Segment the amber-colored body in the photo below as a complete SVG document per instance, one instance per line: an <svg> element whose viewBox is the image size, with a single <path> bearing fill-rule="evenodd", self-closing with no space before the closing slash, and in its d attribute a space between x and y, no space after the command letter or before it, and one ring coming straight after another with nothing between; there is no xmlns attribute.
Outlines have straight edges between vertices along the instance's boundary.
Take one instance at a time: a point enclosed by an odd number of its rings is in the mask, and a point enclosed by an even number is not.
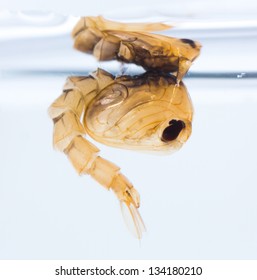
<svg viewBox="0 0 257 280"><path fill-rule="evenodd" d="M138 211L140 204L139 194L125 176L120 173L120 168L99 156L99 149L89 142L84 136L88 135L97 141L107 145L122 148L155 151L174 151L179 149L187 140L191 133L191 125L193 114L193 108L190 98L184 85L178 78L184 76L179 65L176 78L165 71L159 72L158 68L166 63L164 58L153 70L137 76L114 76L104 70L100 69L88 76L72 77L68 78L64 87L62 95L56 99L49 109L49 114L54 123L54 135L53 140L55 148L65 153L79 174L89 174L105 188L113 190L121 203L123 214L128 213L126 220L138 238L142 238L142 233L145 229L143 221ZM108 48L110 32L106 35L101 29L107 29L119 35L119 49L115 44L115 49L121 51L121 36L130 37L135 30L152 30L168 27L161 24L134 24L127 25L105 21L101 17L80 19L73 33L75 37L75 46L87 51L93 50L98 43L88 32L92 30L103 37L107 36L108 44L102 43L99 53L99 58L107 58L110 48ZM166 45L166 38L149 35L148 50L152 51L156 46L151 44L158 37L161 45ZM135 53L130 62L137 63L138 52L134 48ZM145 45L147 35L141 33ZM89 26L86 32L84 22ZM142 66L148 68L144 60ZM119 27L121 31L112 31ZM88 38L84 42L82 38ZM104 23L104 28L100 25ZM140 43L140 48L144 46ZM172 49L176 48L172 44ZM175 57L171 56L171 61ZM171 63L172 67L176 64ZM153 60L157 59L153 56Z"/></svg>

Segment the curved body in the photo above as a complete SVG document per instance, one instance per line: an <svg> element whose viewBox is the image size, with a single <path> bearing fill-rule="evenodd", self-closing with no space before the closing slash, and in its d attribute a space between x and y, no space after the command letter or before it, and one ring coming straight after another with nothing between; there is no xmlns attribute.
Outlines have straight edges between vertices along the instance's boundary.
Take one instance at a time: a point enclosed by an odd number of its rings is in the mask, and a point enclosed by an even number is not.
<svg viewBox="0 0 257 280"><path fill-rule="evenodd" d="M120 202L123 215L133 233L140 239L145 228L143 221L138 210L140 203L140 196L128 179L121 173L119 167L99 155L100 150L86 138L87 135L104 144L121 148L154 151L176 151L187 141L191 133L191 126L193 115L193 107L186 88L181 80L191 65L192 61L199 55L200 44L188 39L179 39L148 33L157 30L163 30L171 27L161 23L133 24L118 23L106 20L101 17L83 17L73 29L74 44L76 48L84 52L91 53L100 60L108 60L115 59L125 62L138 64L148 70L144 74L135 76L114 76L100 68L88 76L69 77L64 85L63 92L52 104L49 109L49 114L54 123L53 142L55 148L65 153L76 170L80 174L89 174L105 188L114 192ZM177 76L172 76L171 72Z"/></svg>

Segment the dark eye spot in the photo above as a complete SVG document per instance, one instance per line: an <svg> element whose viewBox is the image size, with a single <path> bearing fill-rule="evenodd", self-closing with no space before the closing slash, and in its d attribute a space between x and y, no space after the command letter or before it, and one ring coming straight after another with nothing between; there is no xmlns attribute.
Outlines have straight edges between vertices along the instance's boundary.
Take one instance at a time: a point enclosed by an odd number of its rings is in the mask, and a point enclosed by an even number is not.
<svg viewBox="0 0 257 280"><path fill-rule="evenodd" d="M181 42L188 44L193 48L196 48L196 45L194 41L189 39L181 39Z"/></svg>
<svg viewBox="0 0 257 280"><path fill-rule="evenodd" d="M178 136L182 130L183 129L185 128L185 123L183 121L179 120L172 120L169 122L169 126L164 129L161 139L163 142L167 142L175 140Z"/></svg>

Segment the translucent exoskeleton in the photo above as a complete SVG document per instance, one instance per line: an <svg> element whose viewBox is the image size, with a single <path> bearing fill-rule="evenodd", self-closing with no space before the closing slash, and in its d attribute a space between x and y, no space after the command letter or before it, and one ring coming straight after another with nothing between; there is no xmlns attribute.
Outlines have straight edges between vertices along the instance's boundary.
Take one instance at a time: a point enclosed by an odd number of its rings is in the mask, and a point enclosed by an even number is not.
<svg viewBox="0 0 257 280"><path fill-rule="evenodd" d="M74 47L79 50L87 53L91 53L99 60L111 60L115 59L127 63L134 63L141 66L147 70L153 70L161 72L169 72L175 74L177 79L178 84L190 67L193 61L199 56L201 45L196 41L189 39L183 39L168 37L163 35L153 34L149 32L171 28L171 26L161 23L130 23L126 24L109 21L98 15L98 17L82 17L75 27L72 33L74 40Z"/></svg>
<svg viewBox="0 0 257 280"><path fill-rule="evenodd" d="M49 113L54 123L54 135L53 140L55 148L65 153L79 174L89 174L105 188L114 192L120 201L122 212L130 228L140 240L145 229L144 223L138 211L140 204L139 194L130 182L120 171L119 167L99 155L99 149L85 137L89 136L97 141L110 146L121 148L151 151L176 151L186 142L190 135L193 112L192 104L186 88L181 80L188 70L194 60L199 54L201 46L198 42L187 39L179 39L150 33L150 32L170 28L170 26L160 23L133 23L125 24L106 20L100 17L84 17L79 20L72 33L75 48L87 53L91 53L99 60L110 60L114 59L128 63L134 63L141 66L148 71L143 74L135 76L124 75L120 76L114 76L104 70L100 69L87 76L74 76L67 79L62 95L50 106Z"/></svg>
<svg viewBox="0 0 257 280"><path fill-rule="evenodd" d="M155 151L173 151L179 149L191 134L191 125L193 114L193 109L190 98L183 83L176 85L176 78L168 74L158 74L154 72L147 72L138 76L125 76L115 77L101 69L88 76L74 77L69 77L63 89L63 94L49 107L49 113L54 123L54 144L55 148L65 153L79 174L89 174L103 186L114 192L121 203L122 211L125 215L137 237L141 238L145 227L138 210L140 203L139 194L125 176L120 172L120 168L99 156L99 150L84 137L88 135L97 141L114 147Z"/></svg>

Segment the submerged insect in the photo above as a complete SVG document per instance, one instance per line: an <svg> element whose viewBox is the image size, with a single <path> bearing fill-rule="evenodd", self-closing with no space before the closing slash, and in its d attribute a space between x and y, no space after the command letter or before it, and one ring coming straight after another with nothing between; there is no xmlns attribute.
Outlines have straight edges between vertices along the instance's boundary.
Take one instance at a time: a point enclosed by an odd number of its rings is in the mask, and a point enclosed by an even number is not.
<svg viewBox="0 0 257 280"><path fill-rule="evenodd" d="M166 65L166 55L164 61L160 61L154 71L149 71L137 76L114 76L100 68L88 76L74 76L68 77L61 96L55 100L49 109L49 113L54 123L53 141L56 148L65 153L79 174L89 174L104 187L114 192L121 203L122 211L135 234L140 239L145 228L143 221L138 211L140 204L139 194L129 181L120 171L119 167L98 155L100 150L84 137L88 135L95 140L107 145L121 148L156 151L176 151L187 141L191 133L191 125L193 114L193 109L191 101L183 82L178 82L177 78L181 76L180 68L176 69L179 74L175 77L166 71L160 72L158 69L162 63ZM109 42L109 34L102 33L100 23L104 23L104 29L113 30L118 29L117 33L127 38L131 38L131 32L126 30L137 30L138 38L144 37L144 44L148 43L148 50L152 50L157 47L152 44L152 34L148 35L150 39L146 40L147 33L141 33L142 30L161 29L162 24L134 24L127 25L110 22L100 17L96 18L82 18L72 33L76 34L75 43L79 40L79 48L92 51L99 42L98 38L107 36ZM109 52L108 44L102 43L98 52L100 59L106 58L105 54ZM97 34L97 38L79 32L85 29L84 22L90 25L89 31L93 31ZM144 57L134 49L134 55L130 62L138 63L137 56ZM118 57L120 49L115 47L116 59L123 60ZM77 36L84 36L88 40L81 41ZM166 43L166 39L158 43L161 45ZM119 39L119 44L125 43ZM177 48L172 44L171 49ZM144 62L142 66L148 68ZM139 48L145 48L141 44Z"/></svg>
<svg viewBox="0 0 257 280"><path fill-rule="evenodd" d="M134 63L141 66L147 70L153 70L161 72L170 72L176 75L178 83L187 72L194 60L199 56L201 46L198 42L188 39L179 39L156 34L148 33L153 31L164 30L172 27L161 23L136 23L125 24L106 20L102 17L82 17L75 27L72 33L74 40L74 47L79 50L88 53L92 53L99 60L111 60L115 59L127 63Z"/></svg>

